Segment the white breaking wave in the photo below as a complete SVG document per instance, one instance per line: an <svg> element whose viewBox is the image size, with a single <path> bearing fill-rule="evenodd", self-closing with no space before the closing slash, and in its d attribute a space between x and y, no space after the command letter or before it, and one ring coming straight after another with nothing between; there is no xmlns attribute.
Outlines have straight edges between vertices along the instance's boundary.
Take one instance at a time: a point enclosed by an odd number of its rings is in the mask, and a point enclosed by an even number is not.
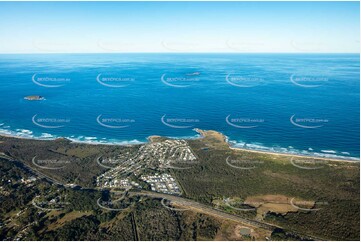
<svg viewBox="0 0 361 242"><path fill-rule="evenodd" d="M49 139L54 138L54 136L50 134L46 133L42 133L40 137L40 138Z"/></svg>
<svg viewBox="0 0 361 242"><path fill-rule="evenodd" d="M17 129L15 130L21 133L31 135L33 132L31 130L23 129Z"/></svg>
<svg viewBox="0 0 361 242"><path fill-rule="evenodd" d="M291 146L288 146L288 148L280 147L267 147L260 143L247 143L243 141L236 142L238 141L230 140L226 135L226 140L232 147L252 150L265 151L277 153L281 153L312 156L319 157L341 159L345 159L359 161L360 159L356 157L350 157L350 152L340 152L341 156L337 154L337 151L331 150L322 150L319 152L315 152L313 148L308 148L308 150L299 150L295 149ZM69 140L76 143L98 144L107 145L134 145L147 143L147 141L141 141L136 139L124 141L104 138L90 137L81 136L75 137L73 134L69 137L63 137ZM39 136L33 135L33 131L25 129L17 129L13 131L6 128L11 126L1 126L0 135L31 139L46 140L51 140L61 137L47 133L43 133ZM198 134L193 136L171 137L169 138L182 139L196 139L202 136Z"/></svg>
<svg viewBox="0 0 361 242"><path fill-rule="evenodd" d="M94 144L94 145L98 144L107 145L127 145L144 144L145 142L140 141L136 139L127 141L109 140L108 140L105 138L97 139L99 138L93 137L88 137L80 136L77 138L70 137L66 137L64 138L68 139L73 142L76 143Z"/></svg>
<svg viewBox="0 0 361 242"><path fill-rule="evenodd" d="M83 139L88 140L97 140L97 137L86 137Z"/></svg>
<svg viewBox="0 0 361 242"><path fill-rule="evenodd" d="M73 135L69 137L63 137L75 143L97 144L110 145L130 145L143 144L147 142L143 142L136 139L130 140L115 140L104 138L90 137L80 136L76 137ZM33 135L33 131L25 129L15 129L15 131L7 129L6 130L3 126L0 130L0 135L9 136L9 137L29 139L42 140L53 140L61 137L63 136L58 136L47 133L40 133L42 134L37 136Z"/></svg>
<svg viewBox="0 0 361 242"><path fill-rule="evenodd" d="M325 153L336 154L337 152L333 150L321 150L321 152Z"/></svg>
<svg viewBox="0 0 361 242"><path fill-rule="evenodd" d="M348 152L341 152L342 155L337 155L337 151L331 150L322 150L319 152L315 152L313 148L308 148L308 150L298 150L289 145L289 148L279 147L268 147L263 145L259 143L247 143L243 141L237 141L231 140L233 141L229 141L229 142L232 147L253 150L269 152L280 153L299 155L312 156L317 157L328 158L343 159L359 161L360 159L356 157L344 156L345 155L350 155L350 153Z"/></svg>
<svg viewBox="0 0 361 242"><path fill-rule="evenodd" d="M34 138L33 134L32 136L32 131L28 130L16 129L16 131L14 131L6 129L0 129L0 135L11 136L11 137L28 138Z"/></svg>

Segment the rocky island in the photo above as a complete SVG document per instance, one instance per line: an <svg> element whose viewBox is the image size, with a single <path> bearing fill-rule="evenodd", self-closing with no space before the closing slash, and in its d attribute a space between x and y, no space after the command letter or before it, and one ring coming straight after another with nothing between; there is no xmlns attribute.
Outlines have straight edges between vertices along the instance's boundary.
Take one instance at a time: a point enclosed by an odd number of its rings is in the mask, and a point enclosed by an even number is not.
<svg viewBox="0 0 361 242"><path fill-rule="evenodd" d="M34 101L45 100L45 98L39 95L32 95L28 96L25 96L24 98L25 100Z"/></svg>

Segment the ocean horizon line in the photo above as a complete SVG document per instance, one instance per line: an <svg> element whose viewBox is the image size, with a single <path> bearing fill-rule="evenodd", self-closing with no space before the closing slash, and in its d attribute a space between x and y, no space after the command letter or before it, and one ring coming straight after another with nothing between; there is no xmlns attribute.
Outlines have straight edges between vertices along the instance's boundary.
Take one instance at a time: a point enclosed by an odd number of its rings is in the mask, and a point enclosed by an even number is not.
<svg viewBox="0 0 361 242"><path fill-rule="evenodd" d="M360 55L361 53L361 52L181 52L173 51L175 52L168 51L170 52L49 52L17 53L0 53L0 55L62 55L81 54L85 54L83 55L90 54L180 54L178 55L187 54L227 54L231 55L250 54L288 54L301 55L305 54L314 55L331 55L329 54L337 55L348 55L346 54L355 55Z"/></svg>

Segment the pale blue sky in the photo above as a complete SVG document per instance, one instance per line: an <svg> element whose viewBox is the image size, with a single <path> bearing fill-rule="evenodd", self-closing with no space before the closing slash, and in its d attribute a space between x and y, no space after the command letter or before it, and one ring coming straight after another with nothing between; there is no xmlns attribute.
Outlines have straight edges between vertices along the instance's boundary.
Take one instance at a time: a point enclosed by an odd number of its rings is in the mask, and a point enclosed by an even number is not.
<svg viewBox="0 0 361 242"><path fill-rule="evenodd" d="M107 52L293 52L345 52L359 52L360 20L360 9L359 2L34 2L0 2L0 53L36 53Z"/></svg>

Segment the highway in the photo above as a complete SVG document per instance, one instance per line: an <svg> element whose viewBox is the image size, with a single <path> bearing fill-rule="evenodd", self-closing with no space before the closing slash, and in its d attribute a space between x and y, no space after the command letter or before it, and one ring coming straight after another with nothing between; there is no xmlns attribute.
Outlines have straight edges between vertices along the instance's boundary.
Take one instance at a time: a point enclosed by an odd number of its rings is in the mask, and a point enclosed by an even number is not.
<svg viewBox="0 0 361 242"><path fill-rule="evenodd" d="M153 198L158 198L165 199L171 202L171 204L177 205L185 208L189 208L198 212L206 214L212 215L219 218L249 225L250 226L263 228L264 229L273 231L274 229L278 228L282 229L282 227L267 223L262 221L254 220L242 217L238 215L230 214L224 211L192 200L177 196L149 191L142 191L138 192L129 192L129 195L132 196L138 195L139 196L145 196ZM295 235L297 235L303 238L310 240L322 241L323 239L316 237L307 235L294 231ZM181 209L178 211L185 211L185 209Z"/></svg>
<svg viewBox="0 0 361 242"><path fill-rule="evenodd" d="M177 196L148 191L142 191L140 192L128 192L132 196L137 195L141 196L145 196L155 198L160 198L168 200L172 204L187 208L188 207L192 209L192 210L196 210L202 213L209 214L220 218L237 222L250 225L256 227L260 227L271 231L277 228L281 227L277 226L263 222L258 221L245 218L236 215L230 214L218 209L211 207L195 201Z"/></svg>
<svg viewBox="0 0 361 242"><path fill-rule="evenodd" d="M202 213L211 215L222 219L229 220L239 223L245 224L253 227L257 227L272 231L277 228L283 229L282 227L271 224L261 221L245 218L238 215L231 214L219 209L185 198L173 195L154 192L150 191L143 190L139 192L131 191L128 192L129 196L144 196L152 198L158 198L168 200L173 205L177 205L184 208L188 208L196 211ZM44 178L53 183L67 187L69 186L61 183L31 167L24 162L20 162L31 171L35 172L40 178ZM310 240L324 240L313 236L306 235L301 233L295 232L297 235ZM2 153L0 153L0 157L10 161L14 161L13 158ZM168 207L172 209L180 211L184 211L187 209L179 209Z"/></svg>

